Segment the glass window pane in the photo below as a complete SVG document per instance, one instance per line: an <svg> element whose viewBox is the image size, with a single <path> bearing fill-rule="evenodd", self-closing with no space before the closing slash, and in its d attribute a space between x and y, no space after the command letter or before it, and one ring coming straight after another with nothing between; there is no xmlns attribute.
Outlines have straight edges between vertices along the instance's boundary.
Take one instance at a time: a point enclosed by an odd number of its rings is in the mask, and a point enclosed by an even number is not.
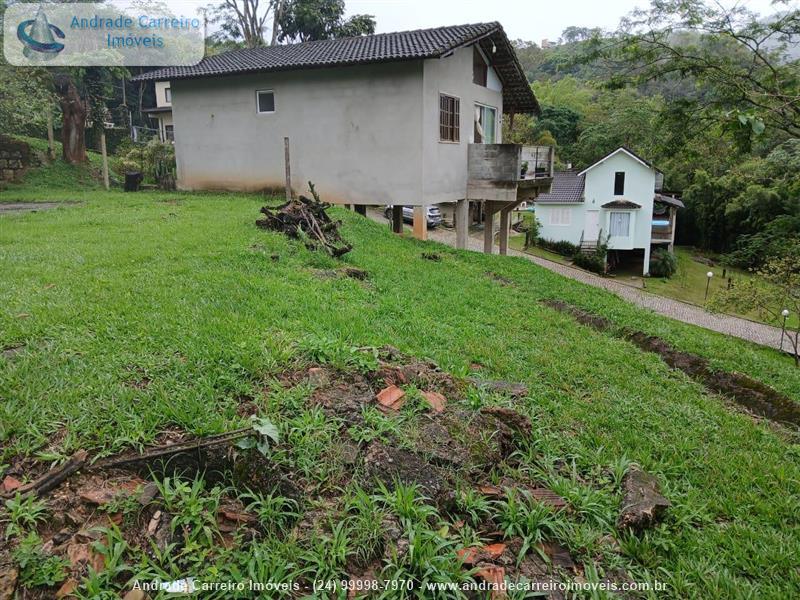
<svg viewBox="0 0 800 600"><path fill-rule="evenodd" d="M496 141L496 110L488 107L483 107L484 115L484 133L485 143L490 144L494 144Z"/></svg>
<svg viewBox="0 0 800 600"><path fill-rule="evenodd" d="M260 113L267 112L274 112L275 108L274 100L274 96L273 92L258 92L258 110Z"/></svg>
<svg viewBox="0 0 800 600"><path fill-rule="evenodd" d="M616 237L628 237L630 230L630 213L616 212L610 212L610 226L609 235Z"/></svg>

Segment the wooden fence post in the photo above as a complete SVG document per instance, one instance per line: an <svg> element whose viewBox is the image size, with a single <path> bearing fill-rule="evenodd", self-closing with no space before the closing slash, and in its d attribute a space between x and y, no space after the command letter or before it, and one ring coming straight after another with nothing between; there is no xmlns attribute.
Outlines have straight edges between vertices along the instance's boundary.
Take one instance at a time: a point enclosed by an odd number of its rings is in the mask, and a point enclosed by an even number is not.
<svg viewBox="0 0 800 600"><path fill-rule="evenodd" d="M291 175L290 164L290 148L289 137L284 137L285 155L285 193L287 202L291 201L292 197Z"/></svg>
<svg viewBox="0 0 800 600"><path fill-rule="evenodd" d="M48 147L48 157L51 161L55 160L54 132L53 127L53 123L52 106L48 101L47 106L47 125Z"/></svg>
<svg viewBox="0 0 800 600"><path fill-rule="evenodd" d="M100 134L100 140L102 160L102 169L104 185L105 189L110 190L109 172L107 151L105 130L104 125L101 124L102 128Z"/></svg>

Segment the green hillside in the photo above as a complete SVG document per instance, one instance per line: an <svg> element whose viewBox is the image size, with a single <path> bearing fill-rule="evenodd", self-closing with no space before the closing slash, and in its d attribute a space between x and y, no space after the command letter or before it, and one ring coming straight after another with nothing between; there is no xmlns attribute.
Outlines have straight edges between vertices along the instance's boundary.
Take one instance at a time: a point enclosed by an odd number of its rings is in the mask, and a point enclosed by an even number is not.
<svg viewBox="0 0 800 600"><path fill-rule="evenodd" d="M353 348L390 345L411 356L435 360L445 372L525 383L530 391L522 401L470 394L450 401L466 410L497 401L530 417L534 430L510 463L496 464L491 476L494 482L511 472L544 481L568 500L569 510L557 515L558 526L529 525L540 539L557 539L568 547L585 578L600 577L620 567L635 581L666 581L672 597L786 597L800 585L795 563L800 547L797 525L798 471L796 439L791 431L749 415L626 341L589 328L539 303L543 299L560 299L609 318L615 323L663 337L678 348L707 357L714 368L745 373L794 398L800 397L800 371L776 352L652 315L605 293L562 278L523 260L467 253L391 235L385 228L342 209L332 209L355 249L339 262L253 225L265 198L253 195L160 194L62 190L23 185L1 191L0 200L80 200L53 211L0 216L0 345L7 350L0 359L0 463L31 466L62 458L81 448L103 456L162 440L165 430L203 436L247 425L243 403L274 422L282 434L281 445L267 459L290 464L307 491L298 513L329 506L342 471L330 461L354 434L347 422L331 421L322 414L296 405L310 390L288 393L281 381L300 359L327 362L351 374L371 369L372 359ZM108 570L81 585L124 590L132 577L156 573L244 578L254 547L281 555L295 579L319 560L337 577L345 577L350 559L325 558L338 538L332 530L315 547L279 532L263 534L246 552L215 543L216 532L180 545L182 552L160 557L120 541L122 571ZM672 506L663 524L639 537L618 533L614 526L621 496L614 473L622 473L631 460L657 475ZM454 561L459 533L440 529L457 518L444 512L421 516L420 527L443 544L420 566L398 565L408 573ZM403 448L414 441L418 411L390 420L371 409L369 438L389 429ZM360 552L363 526L348 517L343 558ZM369 273L365 281L330 274L341 266L354 266ZM194 520L187 490L169 510ZM208 485L196 494L212 503L233 492ZM441 261L426 260L421 254L434 249ZM397 508L384 498L384 511Z"/></svg>

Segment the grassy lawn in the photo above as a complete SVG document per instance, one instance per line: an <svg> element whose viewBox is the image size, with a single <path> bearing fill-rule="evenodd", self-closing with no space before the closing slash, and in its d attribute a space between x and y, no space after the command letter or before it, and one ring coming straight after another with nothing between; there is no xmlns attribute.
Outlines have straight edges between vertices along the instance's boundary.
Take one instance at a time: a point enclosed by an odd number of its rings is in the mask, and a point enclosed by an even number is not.
<svg viewBox="0 0 800 600"><path fill-rule="evenodd" d="M691 248L685 247L675 247L675 254L678 261L678 269L675 275L667 280L653 277L646 280L646 288L649 292L690 303L702 306L706 304L706 296L707 274L710 270L714 274L711 280L708 291L708 300L712 300L713 296L727 288L729 278L735 283L742 280L752 278L752 274L742 270L729 267L725 269L725 277L723 277L723 266L710 266L693 258L699 254ZM756 311L750 312L738 313L744 317L758 321L764 320ZM638 277L641 273L637 270L619 270L617 275ZM797 327L800 323L797 315L792 315L787 321L787 326L791 328ZM781 325L772 322L771 325Z"/></svg>
<svg viewBox="0 0 800 600"><path fill-rule="evenodd" d="M420 258L431 245L391 235L386 228L342 209L333 209L354 249L342 262L314 253L282 236L253 227L264 198L257 195L111 192L48 186L45 177L0 192L0 200L79 200L83 203L46 212L0 216L0 346L19 350L0 359L0 464L25 456L50 461L84 448L104 455L150 443L163 431L174 428L199 435L228 431L246 423L237 408L248 397L297 444L307 444L306 433L323 430L322 448L308 454L308 469L325 472L326 450L339 443L340 432L313 414L289 412L290 394L277 392L272 381L306 348L392 345L414 356L432 358L446 371L465 376L474 362L483 365L485 376L527 383L530 396L514 406L534 421L534 437L524 459L526 468L543 474L571 503L570 525L552 532L585 564L624 568L638 581L664 580L670 589L654 598L788 598L800 590L800 462L794 435L748 416L629 343L592 330L538 303L541 298L562 299L628 326L663 337L679 348L708 357L715 368L742 371L796 398L800 396L800 371L775 351L655 316L600 290L559 277L524 260L464 252L437 246L440 263ZM238 547L194 537L180 553L156 555L120 545L114 573L81 581L83 597L93 597L91 589L122 590L129 577L275 574L282 569L296 574L325 566L340 578L332 534L309 548L278 531ZM672 505L664 524L638 537L618 533L613 524L620 497L608 474L633 461L658 476ZM219 500L220 489L207 486L196 493L164 490L178 514L198 515L196 506ZM321 277L319 271L346 264L368 271L369 281ZM441 537L447 517L413 512L424 532ZM353 508L347 552L357 551L362 513ZM434 565L436 553L455 561L452 546L444 543L422 565Z"/></svg>
<svg viewBox="0 0 800 600"><path fill-rule="evenodd" d="M519 251L523 251L542 258L565 265L572 266L572 261L565 257L537 246L528 247L527 251L524 247L525 243L525 236L523 235L509 237L509 246L514 249Z"/></svg>

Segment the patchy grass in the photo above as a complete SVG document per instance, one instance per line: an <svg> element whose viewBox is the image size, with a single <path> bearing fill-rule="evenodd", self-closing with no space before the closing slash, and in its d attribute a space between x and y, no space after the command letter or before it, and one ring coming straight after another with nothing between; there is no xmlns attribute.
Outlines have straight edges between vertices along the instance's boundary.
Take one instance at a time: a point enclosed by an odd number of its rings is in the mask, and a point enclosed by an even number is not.
<svg viewBox="0 0 800 600"><path fill-rule="evenodd" d="M478 520L488 511L507 529L532 544L542 539L558 538L588 564L621 565L637 580L665 580L672 598L790 597L800 585L795 557L800 556L798 451L794 437L743 414L632 344L589 329L539 303L539 299L562 299L624 325L663 337L677 348L707 357L715 368L741 371L793 397L800 397L800 371L778 352L652 315L602 291L560 277L521 259L479 255L437 245L438 263L420 258L432 245L393 236L383 227L342 209L334 210L355 250L338 262L253 225L265 198L254 195L117 193L47 188L36 185L12 186L0 193L0 200L84 200L50 212L0 216L0 346L21 348L0 359L0 465L27 456L50 461L84 447L103 455L148 443L171 427L198 435L227 431L247 423L237 410L244 397L283 416L275 422L290 447L275 452L274 460L309 477L341 477L342 463L328 451L339 430L289 391L278 391L270 384L301 350L342 368L368 369L341 348L391 344L412 355L432 358L448 371L464 376L478 362L486 376L527 383L530 397L514 406L532 418L536 428L530 447L520 450L520 467L540 477L568 500L576 517L567 520L528 502L463 500L464 511ZM425 505L413 488L369 496L352 489L332 511L351 517L338 519L311 546L270 534L239 549L222 545L205 509L216 507L224 491L202 481L172 482L162 492L178 527L193 533L180 555L144 553L129 547L112 526L97 543L107 566L81 583L84 597L123 586L132 577L224 577L290 581L303 569L339 578L349 560L372 554L378 524L369 517L375 511L395 514L416 537L418 554L386 559L385 574L417 578L428 572L452 581L464 575L454 564L454 547L470 539L470 531L447 534L448 518ZM658 475L673 506L665 524L639 537L615 532L616 482L631 460ZM315 509L258 490L242 499L255 514L290 522ZM355 433L360 437L406 436L401 426L373 413ZM317 272L346 263L369 272L369 281L320 277ZM55 562L25 576L29 582L58 581L64 573ZM33 537L19 552L39 556ZM17 527L31 529L23 517L13 517Z"/></svg>
<svg viewBox="0 0 800 600"><path fill-rule="evenodd" d="M572 266L572 261L566 257L549 251L538 246L532 246L527 249L524 248L525 243L525 239L524 235L516 235L509 238L509 246L514 249L528 253L555 262L565 265Z"/></svg>

